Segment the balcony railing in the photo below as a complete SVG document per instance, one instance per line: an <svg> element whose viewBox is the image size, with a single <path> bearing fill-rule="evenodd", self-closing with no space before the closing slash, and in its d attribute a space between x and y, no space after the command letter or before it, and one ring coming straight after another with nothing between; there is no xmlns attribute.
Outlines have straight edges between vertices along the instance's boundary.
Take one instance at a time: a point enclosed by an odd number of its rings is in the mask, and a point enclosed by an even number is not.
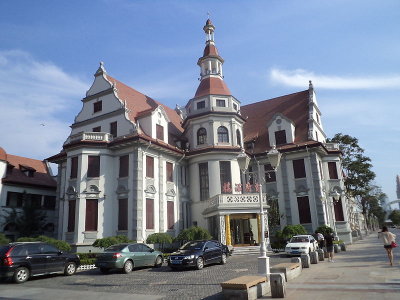
<svg viewBox="0 0 400 300"><path fill-rule="evenodd" d="M208 204L207 207L209 208L221 206L228 206L232 205L234 206L238 204L244 204L244 206L259 207L259 194L257 193L248 193L246 194L220 194L213 197L208 200ZM266 197L264 193L263 195L263 202L266 208Z"/></svg>
<svg viewBox="0 0 400 300"><path fill-rule="evenodd" d="M77 134L75 134L70 136L64 144L67 144L72 142L81 141L92 141L109 142L113 140L113 138L112 134L105 132L81 132Z"/></svg>
<svg viewBox="0 0 400 300"><path fill-rule="evenodd" d="M325 147L329 150L340 150L339 145L338 143L325 143Z"/></svg>

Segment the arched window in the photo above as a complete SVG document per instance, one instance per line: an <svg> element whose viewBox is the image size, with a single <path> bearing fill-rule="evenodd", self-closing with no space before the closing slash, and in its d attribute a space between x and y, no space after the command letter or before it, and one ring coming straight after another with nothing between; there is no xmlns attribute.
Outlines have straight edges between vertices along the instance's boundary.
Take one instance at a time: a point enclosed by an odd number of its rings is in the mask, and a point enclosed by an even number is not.
<svg viewBox="0 0 400 300"><path fill-rule="evenodd" d="M236 130L237 144L238 146L242 146L241 141L241 134L239 129Z"/></svg>
<svg viewBox="0 0 400 300"><path fill-rule="evenodd" d="M200 145L205 144L207 141L207 132L205 128L200 128L197 132L197 144Z"/></svg>
<svg viewBox="0 0 400 300"><path fill-rule="evenodd" d="M229 139L228 130L226 127L222 126L220 126L217 131L218 137L218 142L221 143L229 143Z"/></svg>

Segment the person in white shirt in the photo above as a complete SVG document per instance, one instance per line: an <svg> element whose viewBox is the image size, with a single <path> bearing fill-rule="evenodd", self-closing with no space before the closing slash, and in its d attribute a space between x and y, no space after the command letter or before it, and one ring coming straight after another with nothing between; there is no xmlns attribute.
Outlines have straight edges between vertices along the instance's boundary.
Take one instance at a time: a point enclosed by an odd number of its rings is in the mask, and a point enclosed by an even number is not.
<svg viewBox="0 0 400 300"><path fill-rule="evenodd" d="M393 266L393 255L392 248L393 250L392 242L395 242L396 235L388 231L388 228L385 226L383 226L381 232L379 232L378 237L380 237L382 240L384 245L384 249L386 250L389 260L391 266Z"/></svg>

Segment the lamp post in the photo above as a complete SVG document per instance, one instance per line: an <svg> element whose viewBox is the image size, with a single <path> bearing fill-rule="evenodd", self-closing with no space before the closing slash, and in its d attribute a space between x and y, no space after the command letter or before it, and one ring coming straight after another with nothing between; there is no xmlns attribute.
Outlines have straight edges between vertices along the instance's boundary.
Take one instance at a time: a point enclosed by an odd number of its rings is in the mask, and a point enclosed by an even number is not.
<svg viewBox="0 0 400 300"><path fill-rule="evenodd" d="M254 157L255 162L256 161L258 169L259 198L260 204L260 214L261 230L260 253L260 257L258 257L258 272L260 275L269 276L270 272L269 263L269 258L267 255L267 251L265 237L265 225L263 201L262 189L261 172L259 161ZM268 159L274 171L275 171L279 165L281 154L274 146L267 154ZM248 168L250 159L243 150L242 151L237 158L239 166L242 172L245 173Z"/></svg>
<svg viewBox="0 0 400 300"><path fill-rule="evenodd" d="M336 220L334 208L334 203L337 203L340 199L340 195L337 190L333 190L335 191L331 192L332 200L333 198L331 209L332 219L334 227L335 240L336 239L338 239L336 224Z"/></svg>

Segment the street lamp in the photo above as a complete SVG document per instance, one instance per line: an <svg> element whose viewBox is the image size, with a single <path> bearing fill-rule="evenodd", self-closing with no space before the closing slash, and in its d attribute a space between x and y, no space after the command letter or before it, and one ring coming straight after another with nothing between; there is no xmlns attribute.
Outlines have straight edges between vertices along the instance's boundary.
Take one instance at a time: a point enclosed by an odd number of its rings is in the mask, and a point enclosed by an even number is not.
<svg viewBox="0 0 400 300"><path fill-rule="evenodd" d="M261 170L259 162L254 155L254 160L256 161L258 169L259 198L260 204L260 214L261 230L260 253L260 257L258 257L258 272L260 275L269 276L270 272L269 263L269 258L267 255L267 251L265 237L265 224L263 202L261 174ZM272 167L274 172L275 172L280 163L281 154L275 147L273 144L273 148L267 153L267 157ZM239 167L244 174L248 168L250 161L250 157L243 151L237 156Z"/></svg>
<svg viewBox="0 0 400 300"><path fill-rule="evenodd" d="M340 200L340 196L341 196L339 192L336 189L332 191L331 194L330 194L333 200L332 202L331 211L334 228L335 239L338 239L336 224L336 218L334 208L334 203L336 203Z"/></svg>

